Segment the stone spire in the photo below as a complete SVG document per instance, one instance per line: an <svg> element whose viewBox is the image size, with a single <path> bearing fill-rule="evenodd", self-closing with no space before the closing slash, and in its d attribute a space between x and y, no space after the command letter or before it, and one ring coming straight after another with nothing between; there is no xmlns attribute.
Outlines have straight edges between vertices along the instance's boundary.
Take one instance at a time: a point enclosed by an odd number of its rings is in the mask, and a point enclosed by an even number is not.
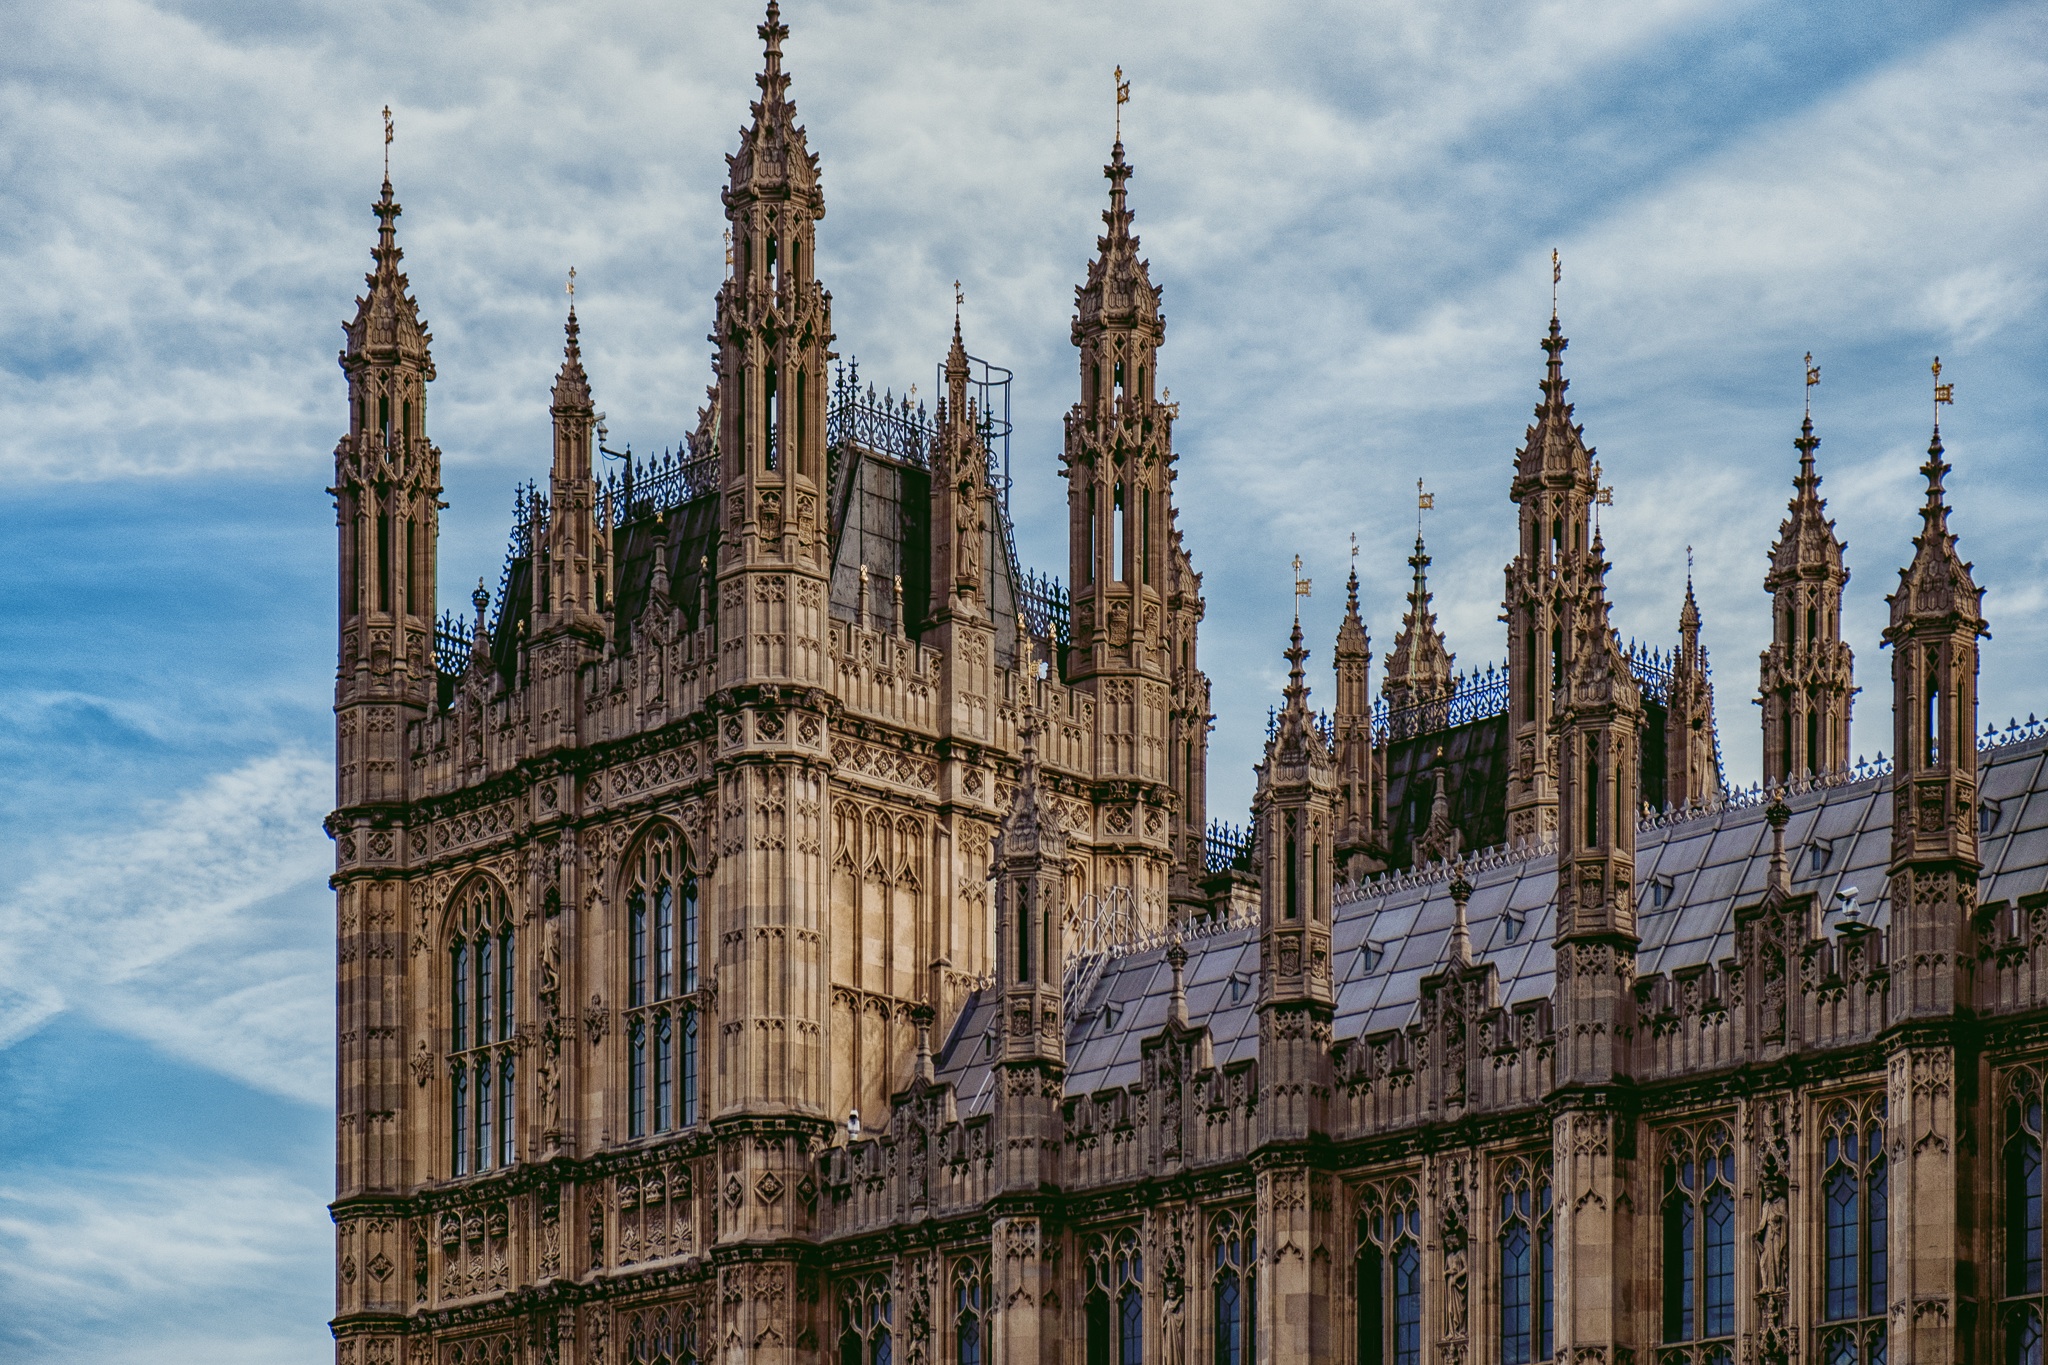
<svg viewBox="0 0 2048 1365"><path fill-rule="evenodd" d="M1760 657L1759 703L1762 709L1764 781L1772 785L1841 770L1849 765L1851 712L1854 692L1852 652L1841 636L1841 599L1850 574L1844 563L1845 547L1827 516L1814 457L1818 445L1809 408L1794 447L1800 452L1793 497L1773 550L1763 588L1773 597L1773 640ZM1809 391L1819 372L1808 360Z"/></svg>
<svg viewBox="0 0 2048 1365"><path fill-rule="evenodd" d="M598 535L593 439L596 418L589 383L580 355L580 329L574 306L574 269L569 274L570 303L565 324L564 357L552 390L553 456L550 477L548 513L533 546L533 641L537 644L556 631L574 629L591 645L601 645L603 633L599 584L605 569L604 537ZM573 706L548 714L565 718L576 711ZM574 737L572 729L553 737L565 741Z"/></svg>
<svg viewBox="0 0 2048 1365"><path fill-rule="evenodd" d="M1557 827L1557 770L1548 740L1553 694L1571 674L1576 637L1566 621L1596 575L1589 549L1590 512L1598 492L1591 455L1566 397L1569 385L1561 366L1567 344L1554 304L1548 332L1541 344L1547 360L1535 417L1516 456L1510 495L1519 512L1519 554L1506 568L1503 616L1508 625L1510 759L1507 802L1508 841L1518 847L1540 839Z"/></svg>
<svg viewBox="0 0 2048 1365"><path fill-rule="evenodd" d="M1371 643L1359 610L1355 557L1347 583L1346 613L1339 627L1333 655L1336 675L1336 703L1332 714L1338 785L1336 855L1339 866L1348 877L1362 876L1384 868L1384 831L1380 828L1382 807L1380 756L1374 745L1369 679Z"/></svg>
<svg viewBox="0 0 2048 1365"><path fill-rule="evenodd" d="M1395 738L1440 729L1444 719L1432 710L1414 711L1447 703L1453 691L1453 655L1448 651L1434 615L1426 575L1431 560L1419 529L1414 550L1408 561L1413 572L1408 604L1394 648L1386 660L1387 673L1382 685ZM1406 723L1396 715L1407 711Z"/></svg>
<svg viewBox="0 0 2048 1365"><path fill-rule="evenodd" d="M1679 646L1674 656L1665 723L1666 783L1661 798L1667 807L1680 808L1704 802L1720 794L1721 785L1712 680L1706 652L1700 641L1701 619L1689 567L1685 596L1679 617Z"/></svg>

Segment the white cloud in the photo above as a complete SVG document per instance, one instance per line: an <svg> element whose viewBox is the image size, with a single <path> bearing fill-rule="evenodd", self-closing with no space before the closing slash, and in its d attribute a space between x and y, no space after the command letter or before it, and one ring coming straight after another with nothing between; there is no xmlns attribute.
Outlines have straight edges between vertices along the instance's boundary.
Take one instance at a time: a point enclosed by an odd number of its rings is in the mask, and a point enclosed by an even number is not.
<svg viewBox="0 0 2048 1365"><path fill-rule="evenodd" d="M333 1237L322 1194L274 1172L257 1169L114 1173L66 1169L17 1172L0 1183L0 1345L42 1361L140 1362L179 1359L236 1362L320 1361L332 1358L322 1300Z"/></svg>
<svg viewBox="0 0 2048 1365"><path fill-rule="evenodd" d="M139 826L65 841L44 855L41 866L0 898L0 1044L14 1041L66 1008L266 1090L319 1104L330 1097L331 1015L316 1004L331 994L330 916L323 881L331 854L320 821L332 799L330 767L301 750L285 750L251 761L154 808Z"/></svg>

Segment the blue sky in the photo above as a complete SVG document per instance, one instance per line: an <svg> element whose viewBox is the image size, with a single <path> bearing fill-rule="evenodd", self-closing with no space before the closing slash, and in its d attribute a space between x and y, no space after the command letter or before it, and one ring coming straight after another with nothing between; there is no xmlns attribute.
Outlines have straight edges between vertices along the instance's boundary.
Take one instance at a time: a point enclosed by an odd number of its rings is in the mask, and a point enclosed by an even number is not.
<svg viewBox="0 0 2048 1365"><path fill-rule="evenodd" d="M1987 594L1986 718L2047 710L2041 453L2048 430L2048 5L1614 0L1330 4L798 4L787 59L828 197L818 254L845 352L879 383L928 389L961 278L969 348L1016 371L1018 540L1027 561L1062 567L1057 416L1076 393L1066 319L1099 223L1114 63L1134 82L1125 122L1138 226L1170 319L1160 377L1180 404L1180 514L1210 601L1203 646L1216 689L1215 809L1236 815L1281 675L1292 554L1318 584L1303 618L1325 673L1353 531L1375 649L1397 629L1418 476L1439 493L1428 527L1439 610L1461 666L1498 660L1500 574L1515 537L1506 473L1537 393L1552 247L1562 250L1571 393L1617 493L1604 523L1622 632L1668 644L1693 546L1731 779L1756 776L1755 658L1768 626L1760 580L1794 467L1802 352L1816 353L1821 467L1854 573L1845 621L1864 687L1853 747L1890 750L1882 597L1908 554L1937 351L1959 400L1945 418L1956 526ZM587 363L615 445L670 446L690 427L707 378L709 303L720 269L718 188L758 63L752 4L79 3L17 9L0 73L0 505L0 961L0 1355L57 1361L328 1359L332 912L324 887L332 645L331 449L345 418L334 354L369 256L383 104L393 106L406 265L436 337L429 431L445 453L444 604L498 573L513 481L543 474L565 269L576 265Z"/></svg>

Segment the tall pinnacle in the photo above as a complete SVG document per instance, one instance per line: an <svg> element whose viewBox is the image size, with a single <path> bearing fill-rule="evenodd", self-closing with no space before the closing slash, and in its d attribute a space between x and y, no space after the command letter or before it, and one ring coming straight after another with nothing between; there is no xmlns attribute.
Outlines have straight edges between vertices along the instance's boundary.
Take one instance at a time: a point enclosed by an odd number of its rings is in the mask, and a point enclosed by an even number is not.
<svg viewBox="0 0 2048 1365"><path fill-rule="evenodd" d="M348 340L343 356L369 358L386 364L402 360L420 364L424 379L435 377L428 348L432 338L419 314L416 301L409 295L409 281L400 267L404 252L396 240L396 222L403 209L395 200L388 172L372 209L379 222L377 246L373 249L374 268L364 276L369 291L357 300L358 310L353 321L345 325Z"/></svg>
<svg viewBox="0 0 2048 1365"><path fill-rule="evenodd" d="M725 196L729 215L743 198L806 201L813 218L822 218L824 212L816 159L808 150L804 130L796 121L796 109L788 97L790 77L782 70L781 42L790 35L788 27L780 22L779 7L773 0L767 5L766 18L757 30L764 44L763 66L756 78L762 96L751 105L752 125L741 130L740 150L728 157L730 183Z"/></svg>
<svg viewBox="0 0 2048 1365"><path fill-rule="evenodd" d="M580 357L580 329L573 301L573 274L572 270L571 299L565 324L565 344L564 359L553 388L553 407L559 409L587 407L591 400L588 378Z"/></svg>
<svg viewBox="0 0 2048 1365"><path fill-rule="evenodd" d="M1303 665L1308 653L1304 646L1301 626L1297 615L1292 630L1290 647L1284 653L1290 664L1290 680L1284 694L1287 700L1287 709L1291 711L1305 708L1308 689L1305 683L1305 673Z"/></svg>

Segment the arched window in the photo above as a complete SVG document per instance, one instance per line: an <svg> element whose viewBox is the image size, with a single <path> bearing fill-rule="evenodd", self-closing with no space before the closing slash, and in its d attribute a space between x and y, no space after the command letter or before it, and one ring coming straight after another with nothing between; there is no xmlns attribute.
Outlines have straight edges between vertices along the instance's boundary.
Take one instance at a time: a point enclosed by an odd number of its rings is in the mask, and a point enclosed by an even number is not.
<svg viewBox="0 0 2048 1365"><path fill-rule="evenodd" d="M458 892L451 911L448 970L450 1110L450 1174L462 1176L512 1164L516 1158L517 1109L515 1079L517 969L516 936L507 899L494 882L476 877Z"/></svg>
<svg viewBox="0 0 2048 1365"><path fill-rule="evenodd" d="M1930 648L1926 654L1925 684L1926 702L1923 767L1933 767L1941 761L1941 737L1942 721L1940 659L1938 651Z"/></svg>
<svg viewBox="0 0 2048 1365"><path fill-rule="evenodd" d="M1861 1103L1843 1101L1830 1105L1822 1129L1821 1196L1823 1208L1823 1319L1830 1324L1822 1337L1821 1360L1827 1365L1884 1365L1886 1358L1888 1195L1887 1164L1883 1146L1886 1100L1880 1096Z"/></svg>
<svg viewBox="0 0 2048 1365"><path fill-rule="evenodd" d="M624 1360L626 1365L697 1365L695 1316L691 1306L685 1305L673 1310L662 1308L632 1315L627 1326Z"/></svg>
<svg viewBox="0 0 2048 1365"><path fill-rule="evenodd" d="M772 362L764 367L764 423L766 432L765 451L765 467L768 472L776 472L779 468L780 445L783 433L777 379L777 368Z"/></svg>
<svg viewBox="0 0 2048 1365"><path fill-rule="evenodd" d="M1112 558L1111 573L1112 581L1123 582L1128 580L1129 575L1126 563L1125 502L1125 484L1120 480L1113 484L1113 497L1111 539Z"/></svg>
<svg viewBox="0 0 2048 1365"><path fill-rule="evenodd" d="M1552 1358L1554 1331L1554 1255L1551 1183L1547 1160L1528 1163L1513 1159L1503 1166L1499 1181L1499 1244L1501 1267L1501 1360L1504 1365L1523 1365Z"/></svg>
<svg viewBox="0 0 2048 1365"><path fill-rule="evenodd" d="M2042 1183L2043 1102L2040 1080L2029 1072L2017 1072L2009 1079L2003 1117L2004 1138L2000 1193L2003 1252L2003 1360L2009 1364L2040 1365L2043 1360L2043 1208Z"/></svg>
<svg viewBox="0 0 2048 1365"><path fill-rule="evenodd" d="M986 1270L979 1261L969 1258L956 1261L953 1280L955 1365L984 1365L988 1358L988 1343L986 1338L987 1306Z"/></svg>
<svg viewBox="0 0 2048 1365"><path fill-rule="evenodd" d="M840 1365L893 1365L893 1302L888 1276L884 1271L852 1279L841 1286L839 1355Z"/></svg>
<svg viewBox="0 0 2048 1365"><path fill-rule="evenodd" d="M1361 1206L1356 1280L1359 1365L1421 1365L1421 1227L1419 1203L1410 1184L1402 1180L1386 1191L1368 1191Z"/></svg>
<svg viewBox="0 0 2048 1365"><path fill-rule="evenodd" d="M1256 1292L1258 1259L1256 1233L1250 1209L1219 1215L1212 1224L1214 1357L1215 1365L1252 1365L1257 1356Z"/></svg>
<svg viewBox="0 0 2048 1365"><path fill-rule="evenodd" d="M1597 847L1600 835L1599 820L1601 807L1600 792L1601 767L1598 749L1599 741L1597 735L1588 735L1586 740L1585 779L1586 789L1583 804L1585 821L1584 842L1587 848Z"/></svg>
<svg viewBox="0 0 2048 1365"><path fill-rule="evenodd" d="M1735 1219L1733 1146L1727 1128L1715 1123L1700 1133L1678 1131L1669 1137L1664 1169L1663 1240L1663 1339L1667 1342L1698 1342L1701 1348L1694 1358L1706 1364L1732 1358L1735 1287Z"/></svg>
<svg viewBox="0 0 2048 1365"><path fill-rule="evenodd" d="M625 880L627 971L626 1001L628 1136L634 1138L694 1125L698 1117L697 992L699 984L700 930L698 886L687 845L673 828L658 824L642 841L628 865Z"/></svg>
<svg viewBox="0 0 2048 1365"><path fill-rule="evenodd" d="M1135 1231L1125 1228L1110 1236L1098 1235L1091 1240L1087 1263L1088 1287L1084 1305L1087 1365L1143 1365L1143 1262Z"/></svg>

